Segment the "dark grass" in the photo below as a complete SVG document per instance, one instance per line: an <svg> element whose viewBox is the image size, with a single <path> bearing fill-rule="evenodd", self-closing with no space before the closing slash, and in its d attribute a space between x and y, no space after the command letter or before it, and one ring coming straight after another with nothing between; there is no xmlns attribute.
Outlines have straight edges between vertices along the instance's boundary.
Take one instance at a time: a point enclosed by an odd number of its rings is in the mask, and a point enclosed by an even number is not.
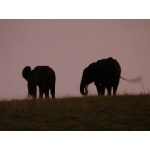
<svg viewBox="0 0 150 150"><path fill-rule="evenodd" d="M127 96L120 96L112 97L108 96L102 97L93 96L87 97L80 97L64 98L53 100L20 100L4 101L0 102L0 130L3 131L150 131L150 95L143 95L131 96L125 95Z"/></svg>

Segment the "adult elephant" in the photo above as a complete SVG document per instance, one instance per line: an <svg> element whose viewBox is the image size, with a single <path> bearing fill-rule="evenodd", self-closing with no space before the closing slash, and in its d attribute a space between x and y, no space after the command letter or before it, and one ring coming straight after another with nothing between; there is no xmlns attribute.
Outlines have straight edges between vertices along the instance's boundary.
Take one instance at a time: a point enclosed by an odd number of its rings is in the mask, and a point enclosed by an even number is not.
<svg viewBox="0 0 150 150"><path fill-rule="evenodd" d="M120 78L121 72L121 68L119 64L116 60L111 57L110 58L99 60L98 61L91 64L86 68L84 69L83 74L80 85L80 90L81 94L86 95L88 94L88 85L94 82L95 85L98 93L98 95L104 95L105 91L105 87L107 89L108 93L108 95L111 95L112 87L113 89L113 95L116 95L117 90Z"/></svg>
<svg viewBox="0 0 150 150"><path fill-rule="evenodd" d="M30 66L26 66L23 70L22 72L22 76L27 80L28 86L28 96L30 95L34 98L36 98L37 92L37 85L39 88L39 98L43 98L43 94L45 94L45 98L49 98L49 90L50 90L52 98L55 98L55 84L56 78L54 70L48 66L39 66L35 67L32 71Z"/></svg>

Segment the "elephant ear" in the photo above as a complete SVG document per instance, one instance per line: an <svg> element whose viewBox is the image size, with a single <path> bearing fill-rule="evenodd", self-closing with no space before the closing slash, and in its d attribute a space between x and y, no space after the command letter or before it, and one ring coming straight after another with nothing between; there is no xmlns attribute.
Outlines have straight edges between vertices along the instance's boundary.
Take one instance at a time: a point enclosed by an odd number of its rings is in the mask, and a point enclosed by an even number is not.
<svg viewBox="0 0 150 150"><path fill-rule="evenodd" d="M88 72L90 76L93 76L94 71L95 73L95 68L96 64L95 62L91 64L86 68L88 68Z"/></svg>
<svg viewBox="0 0 150 150"><path fill-rule="evenodd" d="M31 73L31 67L30 66L26 66L23 70L22 72L22 76L28 81L30 73Z"/></svg>
<svg viewBox="0 0 150 150"><path fill-rule="evenodd" d="M94 77L95 67L96 63L95 62L91 64L85 69L84 73L85 71L86 75L84 76L86 76L86 80L89 82L93 82Z"/></svg>

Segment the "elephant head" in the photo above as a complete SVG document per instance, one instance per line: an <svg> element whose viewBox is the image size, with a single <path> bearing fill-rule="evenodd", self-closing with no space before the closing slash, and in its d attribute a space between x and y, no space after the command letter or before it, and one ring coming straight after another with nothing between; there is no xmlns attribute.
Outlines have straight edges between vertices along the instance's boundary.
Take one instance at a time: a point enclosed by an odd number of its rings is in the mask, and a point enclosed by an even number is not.
<svg viewBox="0 0 150 150"><path fill-rule="evenodd" d="M82 95L87 95L88 93L88 85L94 81L94 75L93 71L94 73L95 63L93 63L88 66L88 67L84 69L81 81L80 86L80 91Z"/></svg>
<svg viewBox="0 0 150 150"><path fill-rule="evenodd" d="M31 67L30 66L26 66L23 70L22 72L22 76L27 80L28 86L28 97L30 95L34 98L36 98L36 93L37 89L36 91L36 85L35 76L31 70Z"/></svg>

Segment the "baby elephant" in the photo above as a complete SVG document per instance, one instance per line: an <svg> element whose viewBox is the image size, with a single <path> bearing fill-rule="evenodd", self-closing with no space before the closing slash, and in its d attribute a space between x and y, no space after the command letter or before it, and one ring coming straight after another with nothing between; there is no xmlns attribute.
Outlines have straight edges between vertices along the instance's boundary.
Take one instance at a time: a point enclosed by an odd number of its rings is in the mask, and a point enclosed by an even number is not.
<svg viewBox="0 0 150 150"><path fill-rule="evenodd" d="M54 70L48 66L39 66L35 67L32 71L30 66L26 66L23 70L22 72L22 76L27 80L28 86L28 97L29 95L36 99L37 91L37 85L39 88L39 98L43 98L43 94L45 94L45 98L49 98L49 90L50 90L52 98L55 98L55 84L56 78Z"/></svg>

